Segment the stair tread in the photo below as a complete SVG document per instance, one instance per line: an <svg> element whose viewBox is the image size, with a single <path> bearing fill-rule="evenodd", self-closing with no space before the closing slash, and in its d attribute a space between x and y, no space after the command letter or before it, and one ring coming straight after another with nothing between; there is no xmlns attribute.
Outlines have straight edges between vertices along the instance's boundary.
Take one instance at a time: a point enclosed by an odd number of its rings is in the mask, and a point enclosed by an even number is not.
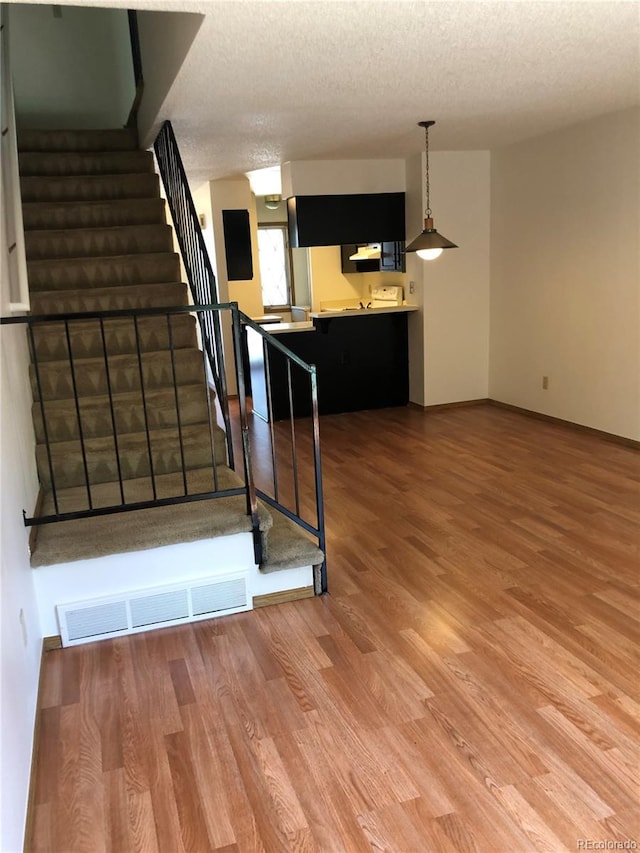
<svg viewBox="0 0 640 853"><path fill-rule="evenodd" d="M150 151L132 149L119 151L19 151L20 174L25 177L81 177L97 174L110 174L115 175L150 172L154 170L153 157Z"/></svg>
<svg viewBox="0 0 640 853"><path fill-rule="evenodd" d="M204 368L202 351L196 347L186 347L174 350L173 359L169 350L141 352L139 360L137 353L111 354L108 359L109 369L109 384L106 377L104 357L73 358L74 371L72 376L68 359L47 361L38 366L38 372L32 364L30 372L33 400L47 400L73 398L74 390L79 396L86 397L108 393L108 383L113 393L122 393L126 391L134 391L140 388L140 369L143 373L145 390L173 386L174 380L179 385L204 380Z"/></svg>
<svg viewBox="0 0 640 853"><path fill-rule="evenodd" d="M178 260L180 255L173 251L161 251L155 252L127 253L119 255L108 255L63 257L35 259L28 261L28 264L34 268L50 266L60 266L78 264L85 264L90 262L121 263L127 263L142 260L167 259Z"/></svg>
<svg viewBox="0 0 640 853"><path fill-rule="evenodd" d="M23 201L27 202L40 201L54 202L59 201L93 201L117 199L159 197L159 186L158 177L153 171L143 173L108 174L75 176L45 176L41 177L27 176L22 177L20 182Z"/></svg>
<svg viewBox="0 0 640 853"><path fill-rule="evenodd" d="M299 526L282 513L276 510L271 510L273 524L265 540L265 557L260 565L260 569L264 574L307 565L315 566L320 565L324 560L324 554L311 537Z"/></svg>
<svg viewBox="0 0 640 853"><path fill-rule="evenodd" d="M133 128L73 129L69 128L51 129L36 129L22 129L18 131L18 148L20 152L32 151L36 152L45 151L99 151L104 152L118 150L138 150L138 144L137 131ZM74 144L72 148L68 147L70 143Z"/></svg>
<svg viewBox="0 0 640 853"><path fill-rule="evenodd" d="M115 525L113 516L69 520L63 523L42 525L38 530L36 546L31 558L32 567L89 559L116 553L144 550L174 544L251 531L251 522L246 513L246 500L244 495L216 498L214 504L207 500L121 513ZM57 492L61 512L73 512L86 505L86 489L77 487ZM121 500L117 484L109 483L94 487L92 491L95 507L119 505ZM168 496L184 494L181 474L159 475L156 479L158 495ZM211 470L194 470L189 473L189 495L211 491L212 481ZM150 479L145 477L128 481L126 498L129 502L149 500ZM221 488L239 488L243 483L236 473L225 466L217 468ZM261 505L258 509L260 528L265 533L272 526L272 515ZM42 515L51 514L54 510L52 495L49 491L44 497Z"/></svg>
<svg viewBox="0 0 640 853"><path fill-rule="evenodd" d="M109 355L109 365L114 369L122 365L131 363L137 365L138 361L137 353L118 353ZM85 358L73 358L74 366L80 369L100 368L104 367L104 358L100 356L93 356ZM57 372L69 369L69 359L45 361L42 366L42 370ZM143 361L156 363L159 358L165 357L170 362L171 358L168 350L158 350L154 351L146 351L141 354ZM181 348L175 351L177 355L187 353L198 353L198 359L202 362L202 352L196 346Z"/></svg>
<svg viewBox="0 0 640 853"><path fill-rule="evenodd" d="M124 433L117 436L117 448L113 434L84 439L49 443L49 453L44 445L37 445L36 454L41 483L46 487L51 487L53 468L53 481L57 487L81 486L89 480L92 487L100 483L124 481L147 476L153 471L156 475L174 473L194 469L208 469L226 462L225 444L219 430L210 429L209 423L201 422L184 426L150 430L146 432Z"/></svg>
<svg viewBox="0 0 640 853"><path fill-rule="evenodd" d="M197 346L196 319L192 314L179 313L137 317L135 324L133 316L83 320L72 319L67 322L72 351L77 358L103 357L105 347L108 354L127 353L161 350L169 347L169 332L167 318L170 317L171 342L174 349ZM33 345L38 356L38 364L68 359L65 323L52 321L33 326Z"/></svg>
<svg viewBox="0 0 640 853"><path fill-rule="evenodd" d="M187 303L187 286L181 282L148 282L143 285L126 285L85 289L72 288L67 290L43 291L31 293L32 314L51 316L107 310L123 310L131 308L162 307L181 307Z"/></svg>
<svg viewBox="0 0 640 853"><path fill-rule="evenodd" d="M178 282L180 275L180 263L178 254L171 251L162 251L110 256L58 258L27 261L27 270L30 290L32 293L71 289L114 288L125 286L141 286L149 283Z"/></svg>
<svg viewBox="0 0 640 853"><path fill-rule="evenodd" d="M173 247L171 227L165 223L142 223L128 225L96 226L68 229L31 229L25 233L25 241L26 255L29 262L51 260L124 257L135 253L144 254L161 251L172 252ZM86 247L86 253L80 254L77 249ZM144 248L138 250L134 244L140 243ZM122 251L125 245L130 249L126 252ZM110 246L113 251L105 252ZM153 244L153 248L149 248L149 243Z"/></svg>
<svg viewBox="0 0 640 853"><path fill-rule="evenodd" d="M164 441L173 443L179 440L181 432L184 441L189 442L204 436L207 442L209 441L209 422L201 422L183 425L179 431L176 426L159 429L150 429L148 434L142 431L118 434L118 441L120 452L142 449L146 453L148 439L154 445L162 445ZM114 446L112 432L104 436L96 436L84 439L85 453L99 455L105 453L112 455ZM81 443L79 439L51 442L49 446L53 456L60 455L69 455L81 452Z"/></svg>
<svg viewBox="0 0 640 853"><path fill-rule="evenodd" d="M214 410L214 392L200 383L185 383L173 388L153 388L145 391L144 399L140 390L78 397L78 409L74 398L63 398L46 401L43 406L39 401L32 404L32 416L36 431L36 439L39 444L45 441L44 423L47 428L46 434L50 442L75 440L79 437L78 414L79 409L84 438L111 435L115 426L118 435L143 430L146 424L152 429L177 426L178 410L181 424L186 425L206 421ZM177 393L179 409L175 406Z"/></svg>
<svg viewBox="0 0 640 853"><path fill-rule="evenodd" d="M132 198L99 200L39 201L24 202L22 206L24 224L26 232L52 230L79 229L95 227L108 227L144 224L166 224L165 203L161 196L146 198ZM102 222L98 226L84 225L87 218L96 222L106 218L107 224ZM30 225L31 221L37 223L35 226ZM68 223L81 223L79 225Z"/></svg>

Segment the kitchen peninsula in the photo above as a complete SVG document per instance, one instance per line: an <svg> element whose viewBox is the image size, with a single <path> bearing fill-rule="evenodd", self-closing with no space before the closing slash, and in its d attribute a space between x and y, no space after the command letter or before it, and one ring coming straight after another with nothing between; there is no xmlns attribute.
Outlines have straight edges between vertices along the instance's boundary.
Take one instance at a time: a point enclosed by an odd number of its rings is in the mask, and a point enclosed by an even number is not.
<svg viewBox="0 0 640 853"><path fill-rule="evenodd" d="M310 320L305 322L272 324L264 328L305 362L317 365L319 414L330 414L385 407L407 405L409 397L408 345L408 314L419 309L411 305L398 305L392 307L348 308L312 312ZM276 348L269 347L267 366L261 339L251 328L246 328L254 412L265 419L279 420L289 416L289 393L286 358ZM291 377L295 417L310 416L309 380L307 373L294 366ZM268 380L270 394L266 393Z"/></svg>

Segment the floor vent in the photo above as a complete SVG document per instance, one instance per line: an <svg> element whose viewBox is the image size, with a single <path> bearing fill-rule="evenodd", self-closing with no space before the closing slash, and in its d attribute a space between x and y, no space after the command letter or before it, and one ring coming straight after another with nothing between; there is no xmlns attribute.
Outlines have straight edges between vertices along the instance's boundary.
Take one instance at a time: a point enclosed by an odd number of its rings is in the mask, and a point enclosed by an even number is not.
<svg viewBox="0 0 640 853"><path fill-rule="evenodd" d="M246 574L236 574L195 581L188 584L173 585L133 592L118 596L110 596L92 600L56 605L63 646L69 646L136 633L154 628L201 620L243 611L250 609L251 601L247 591Z"/></svg>

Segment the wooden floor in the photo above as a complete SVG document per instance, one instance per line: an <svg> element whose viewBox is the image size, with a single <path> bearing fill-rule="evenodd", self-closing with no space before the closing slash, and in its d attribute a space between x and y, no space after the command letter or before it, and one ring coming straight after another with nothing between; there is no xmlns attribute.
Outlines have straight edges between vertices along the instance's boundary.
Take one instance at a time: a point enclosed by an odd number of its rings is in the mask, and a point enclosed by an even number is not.
<svg viewBox="0 0 640 853"><path fill-rule="evenodd" d="M428 413L405 409L326 417L321 421L327 516L330 595L215 620L46 654L32 851L137 851L253 853L257 851L352 851L516 853L589 849L631 849L640 844L638 651L640 638L639 584L640 453L576 431L489 406Z"/></svg>

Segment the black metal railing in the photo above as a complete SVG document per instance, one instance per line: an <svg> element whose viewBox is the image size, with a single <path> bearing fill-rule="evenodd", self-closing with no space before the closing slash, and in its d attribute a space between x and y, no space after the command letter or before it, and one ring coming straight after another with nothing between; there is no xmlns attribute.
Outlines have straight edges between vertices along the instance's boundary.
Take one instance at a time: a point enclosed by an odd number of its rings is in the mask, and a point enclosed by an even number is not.
<svg viewBox="0 0 640 853"><path fill-rule="evenodd" d="M24 519L27 526L227 496L244 495L256 542L259 538L256 494L251 477L250 457L245 458L245 479L221 475L227 468L226 440L220 427L208 377L208 359L204 350L196 346L194 327L189 328L189 317L237 310L234 305L201 305L0 318L0 325L24 325L31 353L31 380L38 471L46 502L42 514ZM246 405L241 405L237 430L248 433ZM237 382L244 385L241 361L237 365ZM154 350L144 341L152 337ZM186 392L190 395L188 405L183 405Z"/></svg>
<svg viewBox="0 0 640 853"><path fill-rule="evenodd" d="M325 555L326 548L319 424L317 375L315 366L308 364L241 311L239 317L244 338L242 350L245 359L245 371L252 399L252 414L264 424L255 423L251 432L254 479L257 496L267 504L276 508L318 540L318 546ZM319 568L318 591L327 592L326 558Z"/></svg>
<svg viewBox="0 0 640 853"><path fill-rule="evenodd" d="M317 539L320 550L325 554L325 538L316 371L238 309L236 303L0 318L0 325L24 325L31 353L30 375L38 470L44 502L37 516L23 516L27 526L232 496L243 495L253 534L256 563L263 562L257 499L281 512ZM210 313L231 314L238 396L237 416L229 420L226 437L240 446L243 463L242 474L227 467L226 441L215 442L222 429L211 393L207 353L195 343L184 321ZM267 410L250 419L247 392L252 382L254 398L262 380ZM246 331L257 339L262 357L250 363L251 377L245 375ZM327 592L326 560L321 562L315 591ZM276 357L285 370L276 376L273 368ZM191 392L189 407L182 404L186 386ZM275 399L286 399L285 411Z"/></svg>
<svg viewBox="0 0 640 853"><path fill-rule="evenodd" d="M218 297L215 276L208 254L171 123L165 121L153 145L173 222L194 305L199 306L217 303ZM231 435L221 319L219 311L209 315L205 312L199 316L203 347L207 355L213 383L217 393L227 431L229 461L233 468L233 447L230 439Z"/></svg>

